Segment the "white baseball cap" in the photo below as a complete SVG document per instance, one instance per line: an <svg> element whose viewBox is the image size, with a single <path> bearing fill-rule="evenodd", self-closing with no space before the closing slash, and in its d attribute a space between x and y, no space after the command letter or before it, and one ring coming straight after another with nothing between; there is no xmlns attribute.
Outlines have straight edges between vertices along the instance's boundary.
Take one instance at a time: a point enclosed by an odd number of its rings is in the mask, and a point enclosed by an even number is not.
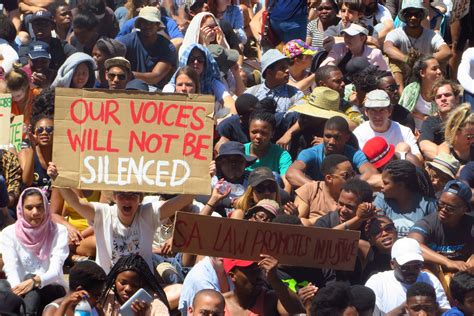
<svg viewBox="0 0 474 316"><path fill-rule="evenodd" d="M351 23L349 27L341 31L351 36L356 36L354 35L362 34L367 36L369 32L368 31L365 27L362 26L355 23Z"/></svg>
<svg viewBox="0 0 474 316"><path fill-rule="evenodd" d="M421 248L417 240L410 238L405 237L397 240L393 245L391 251L391 256L399 265L403 265L411 261L424 261L422 254Z"/></svg>

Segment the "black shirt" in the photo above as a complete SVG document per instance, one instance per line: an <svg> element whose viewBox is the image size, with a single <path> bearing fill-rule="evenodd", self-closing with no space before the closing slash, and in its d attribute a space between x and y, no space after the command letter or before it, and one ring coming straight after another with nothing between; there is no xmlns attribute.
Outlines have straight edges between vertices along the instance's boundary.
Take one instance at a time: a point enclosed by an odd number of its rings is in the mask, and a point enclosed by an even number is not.
<svg viewBox="0 0 474 316"><path fill-rule="evenodd" d="M419 141L427 140L439 145L444 142L444 132L443 123L438 116L429 116L422 124Z"/></svg>
<svg viewBox="0 0 474 316"><path fill-rule="evenodd" d="M451 228L447 227L440 222L437 212L428 215L416 222L414 226L411 228L411 232L415 232L424 236L426 245L434 251L452 260L457 260L466 261L474 252L474 217L465 214L456 228Z"/></svg>
<svg viewBox="0 0 474 316"><path fill-rule="evenodd" d="M246 128L241 124L239 115L234 115L225 119L217 125L217 131L219 135L225 137L231 141L236 141L244 144L250 142L249 136L248 127Z"/></svg>
<svg viewBox="0 0 474 316"><path fill-rule="evenodd" d="M415 122L413 116L409 111L399 104L396 104L393 108L392 116L391 119L409 128L413 131L415 130Z"/></svg>
<svg viewBox="0 0 474 316"><path fill-rule="evenodd" d="M378 272L382 272L387 271L392 269L390 265L391 255L379 252L377 248L371 247L368 254L367 263L362 273L362 277L361 278L362 284L365 284L370 277Z"/></svg>

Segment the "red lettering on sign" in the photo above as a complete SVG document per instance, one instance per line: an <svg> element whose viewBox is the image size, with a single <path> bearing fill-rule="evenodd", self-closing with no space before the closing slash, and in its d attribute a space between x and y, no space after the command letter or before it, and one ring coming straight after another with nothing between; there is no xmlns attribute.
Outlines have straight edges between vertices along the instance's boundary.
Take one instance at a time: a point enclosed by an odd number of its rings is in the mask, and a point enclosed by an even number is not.
<svg viewBox="0 0 474 316"><path fill-rule="evenodd" d="M212 137L208 135L200 135L196 136L195 134L191 133L186 133L184 137L183 144L183 149L182 154L185 156L192 156L196 159L202 160L206 160L206 157L201 155L201 151L209 148L209 145L206 145L204 142L210 143Z"/></svg>
<svg viewBox="0 0 474 316"><path fill-rule="evenodd" d="M115 114L119 109L119 105L117 101L108 99L104 102L101 102L100 106L99 106L91 101L89 102L83 99L76 99L70 106L70 116L73 121L77 124L82 124L88 120L95 121L100 121L107 125L111 119L118 125L122 125L120 121Z"/></svg>

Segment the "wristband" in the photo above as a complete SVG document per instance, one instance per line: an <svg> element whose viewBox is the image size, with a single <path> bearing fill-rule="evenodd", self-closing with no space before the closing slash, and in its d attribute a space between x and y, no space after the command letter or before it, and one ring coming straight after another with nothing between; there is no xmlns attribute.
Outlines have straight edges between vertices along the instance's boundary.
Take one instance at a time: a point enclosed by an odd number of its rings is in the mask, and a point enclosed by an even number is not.
<svg viewBox="0 0 474 316"><path fill-rule="evenodd" d="M206 205L213 209L215 208L215 205L212 205L208 203L206 203Z"/></svg>

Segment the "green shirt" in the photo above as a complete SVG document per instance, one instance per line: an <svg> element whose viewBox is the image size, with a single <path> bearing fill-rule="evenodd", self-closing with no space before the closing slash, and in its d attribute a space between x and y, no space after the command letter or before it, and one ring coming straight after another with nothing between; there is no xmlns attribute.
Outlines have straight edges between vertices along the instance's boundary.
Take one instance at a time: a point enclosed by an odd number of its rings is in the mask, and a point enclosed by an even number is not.
<svg viewBox="0 0 474 316"><path fill-rule="evenodd" d="M285 150L275 144L271 143L268 151L266 155L262 158L258 159L250 166L245 169L251 171L258 167L267 167L273 171L279 173L280 175L284 175L289 167L293 163L290 154ZM245 155L250 155L250 150L251 142L244 144L245 150Z"/></svg>

